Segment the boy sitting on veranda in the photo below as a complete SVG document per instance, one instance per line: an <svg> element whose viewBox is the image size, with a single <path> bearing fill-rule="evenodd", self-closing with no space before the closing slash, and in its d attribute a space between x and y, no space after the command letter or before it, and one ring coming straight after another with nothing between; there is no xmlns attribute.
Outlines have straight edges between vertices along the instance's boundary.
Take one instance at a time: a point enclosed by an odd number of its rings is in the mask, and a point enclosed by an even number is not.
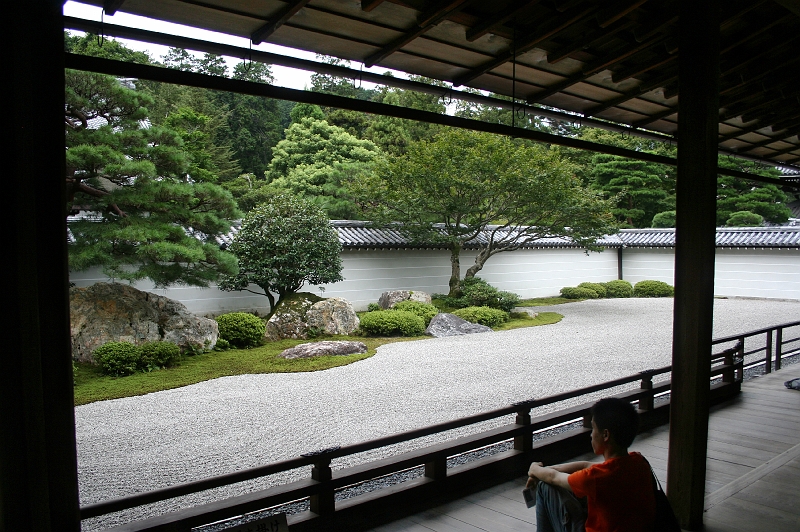
<svg viewBox="0 0 800 532"><path fill-rule="evenodd" d="M655 502L651 467L639 453L629 453L628 449L638 431L638 416L632 405L622 399L610 398L598 401L592 408L592 425L591 442L594 453L604 457L603 463L575 462L546 467L536 461L530 466L528 488L537 483L537 532L580 532L640 532L652 530L655 513Z"/></svg>

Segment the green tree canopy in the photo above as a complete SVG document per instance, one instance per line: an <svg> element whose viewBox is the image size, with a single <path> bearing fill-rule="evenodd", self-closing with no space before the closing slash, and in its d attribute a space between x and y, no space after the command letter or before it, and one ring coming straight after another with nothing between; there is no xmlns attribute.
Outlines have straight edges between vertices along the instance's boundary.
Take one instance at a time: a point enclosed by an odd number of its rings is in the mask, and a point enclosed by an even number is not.
<svg viewBox="0 0 800 532"><path fill-rule="evenodd" d="M310 201L290 195L276 194L247 214L229 249L238 258L239 264L239 274L223 277L218 286L224 291L243 290L260 293L250 289L249 285L256 285L269 300L271 311L283 297L301 290L305 283L317 285L342 281L341 247L337 234L322 211Z"/></svg>
<svg viewBox="0 0 800 532"><path fill-rule="evenodd" d="M186 149L180 133L166 126L148 126L146 120L151 97L109 76L66 70L65 106L67 191L66 214L84 213L83 217L69 224L72 236L69 248L71 269L78 270L100 265L109 277L133 281L149 277L157 286L184 284L205 286L220 274L235 272L235 259L219 250L213 237L230 229L230 219L239 216L231 195L211 183L194 183L189 170L196 161Z"/></svg>
<svg viewBox="0 0 800 532"><path fill-rule="evenodd" d="M523 245L545 237L562 236L571 238L588 249L596 249L595 238L614 230L613 219L609 213L611 206L596 193L584 188L573 173L574 167L555 150L539 145L530 145L504 137L455 129L445 129L431 140L411 144L406 155L385 161L378 166L376 173L362 173L354 186L354 192L372 218L381 223L401 222L403 229L414 241L443 244L451 251L451 294L457 290L460 280L460 253L465 243L486 232L488 240L482 243L474 264L465 272L465 277L473 277L493 254L517 249Z"/></svg>
<svg viewBox="0 0 800 532"><path fill-rule="evenodd" d="M728 221L734 213L745 211L761 216L764 221L777 224L785 223L791 215L791 211L787 206L788 198L784 192L776 185L753 182L729 176L719 175L717 179L717 226L728 225ZM780 177L780 172L774 168L767 168L748 161L720 157L718 163L719 167L735 169L768 177ZM734 220L747 221L740 216Z"/></svg>

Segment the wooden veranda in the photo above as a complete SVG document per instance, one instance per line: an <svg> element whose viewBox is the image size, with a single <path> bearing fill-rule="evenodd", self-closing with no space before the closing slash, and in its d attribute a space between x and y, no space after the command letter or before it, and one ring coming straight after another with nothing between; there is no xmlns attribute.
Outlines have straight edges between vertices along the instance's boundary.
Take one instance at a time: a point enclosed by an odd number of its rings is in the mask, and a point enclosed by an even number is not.
<svg viewBox="0 0 800 532"><path fill-rule="evenodd" d="M7 202L8 250L3 265L7 314L0 324L5 349L0 399L0 530L77 531L80 525L70 351L66 224L64 212L64 66L320 104L480 130L677 165L676 287L673 344L672 401L667 470L668 495L684 527L702 529L706 481L711 333L713 301L716 176L719 172L759 181L757 176L717 168L718 154L765 162L792 172L800 172L800 95L796 71L800 6L796 0L618 0L495 0L360 0L86 0L112 14L117 10L249 38L254 43L267 41L452 82L446 93L459 98L458 85L524 99L526 112L678 143L678 161L511 127L463 120L424 112L295 91L209 76L64 55L62 0L31 0L6 6L8 25L2 41L9 56L4 92L12 138L8 154ZM281 59L241 49L237 56L278 63ZM785 176L772 182L796 188L797 177ZM492 98L496 105L519 109L518 103ZM330 64L305 67L330 72Z"/></svg>

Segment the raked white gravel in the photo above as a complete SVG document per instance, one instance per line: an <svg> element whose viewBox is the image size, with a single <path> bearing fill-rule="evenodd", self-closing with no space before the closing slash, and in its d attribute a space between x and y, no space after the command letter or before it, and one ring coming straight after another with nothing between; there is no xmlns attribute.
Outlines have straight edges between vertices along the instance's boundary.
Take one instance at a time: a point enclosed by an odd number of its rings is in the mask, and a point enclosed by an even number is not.
<svg viewBox="0 0 800 532"><path fill-rule="evenodd" d="M553 325L457 337L395 343L381 347L373 357L353 364L314 373L251 375L221 378L177 389L81 406L75 408L81 504L87 504L260 465L319 449L358 442L484 411L536 396L540 397L635 373L645 369L669 365L671 354L672 299L626 299L586 301L535 310L561 312L565 319ZM714 338L800 319L800 302L733 299L715 299ZM235 486L84 522L84 530L93 530L141 517L307 476L308 470L291 472L247 486ZM335 462L340 466L427 444L442 438L433 437Z"/></svg>

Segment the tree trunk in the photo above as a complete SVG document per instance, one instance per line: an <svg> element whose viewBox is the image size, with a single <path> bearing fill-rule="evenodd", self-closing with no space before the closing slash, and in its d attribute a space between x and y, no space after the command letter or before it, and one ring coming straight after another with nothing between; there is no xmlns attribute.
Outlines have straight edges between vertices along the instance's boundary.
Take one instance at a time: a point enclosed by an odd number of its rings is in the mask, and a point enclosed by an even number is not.
<svg viewBox="0 0 800 532"><path fill-rule="evenodd" d="M465 273L464 279L473 278L483 267L486 261L490 258L492 254L488 248L485 248L480 250L475 259L474 263Z"/></svg>
<svg viewBox="0 0 800 532"><path fill-rule="evenodd" d="M460 280L460 253L463 246L459 243L455 244L452 244L450 248L451 254L451 276L449 282L449 296L454 297L459 288Z"/></svg>

